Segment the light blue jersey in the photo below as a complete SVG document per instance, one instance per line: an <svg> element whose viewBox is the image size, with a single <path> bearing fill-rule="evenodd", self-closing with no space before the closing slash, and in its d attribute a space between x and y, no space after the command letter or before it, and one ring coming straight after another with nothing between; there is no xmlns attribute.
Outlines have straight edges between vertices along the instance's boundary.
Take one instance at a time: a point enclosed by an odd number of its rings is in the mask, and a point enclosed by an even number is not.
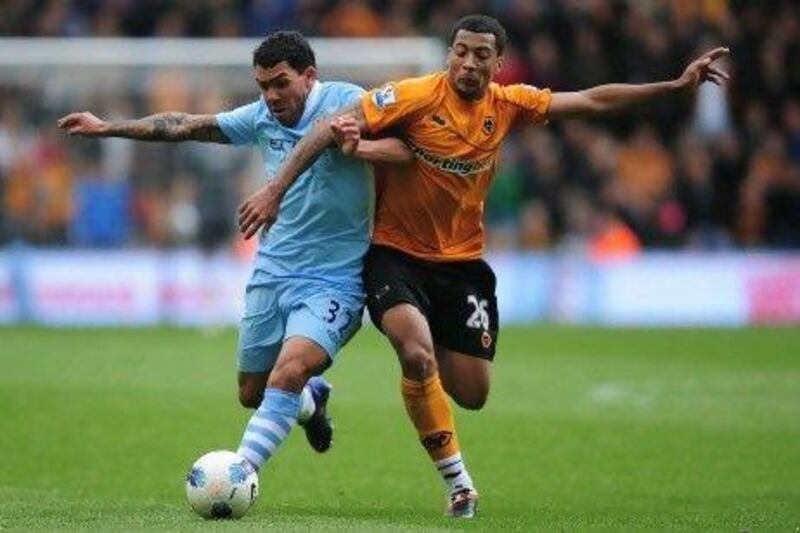
<svg viewBox="0 0 800 533"><path fill-rule="evenodd" d="M364 301L361 277L363 258L369 245L374 193L369 167L362 161L344 156L336 147L323 152L313 165L297 179L282 200L277 219L266 235L262 232L253 274L247 288L239 341L239 370L243 372L268 372L273 367L285 338L301 336L312 340L322 347L331 359L360 327ZM258 145L264 159L267 179L274 176L295 145L319 119L337 112L357 101L364 92L359 86L339 82L316 82L308 95L302 117L294 127L286 127L273 118L263 99L216 116L219 126L234 145Z"/></svg>
<svg viewBox="0 0 800 533"><path fill-rule="evenodd" d="M282 200L277 220L265 235L262 231L255 270L267 274L273 279L318 280L338 289L355 293L362 293L361 271L363 258L369 244L374 192L369 168L364 162L344 156L338 149L331 148L324 151L313 165L297 179ZM365 90L355 85L341 82L316 82L307 98L303 115L294 127L286 127L273 118L263 99L216 116L223 133L236 145L256 144L260 149L264 159L267 179L273 177L295 145L313 126L318 119L333 114L358 101Z"/></svg>

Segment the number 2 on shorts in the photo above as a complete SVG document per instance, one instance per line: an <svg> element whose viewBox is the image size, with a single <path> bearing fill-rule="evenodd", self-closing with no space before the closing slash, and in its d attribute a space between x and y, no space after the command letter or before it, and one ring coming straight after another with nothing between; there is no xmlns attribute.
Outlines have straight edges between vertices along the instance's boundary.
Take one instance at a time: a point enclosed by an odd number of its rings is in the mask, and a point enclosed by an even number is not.
<svg viewBox="0 0 800 533"><path fill-rule="evenodd" d="M474 310L466 322L467 327L475 329L481 329L485 331L489 331L490 324L489 315L487 310L488 302L486 299L478 299L478 297L474 295L467 295L467 304L473 306Z"/></svg>

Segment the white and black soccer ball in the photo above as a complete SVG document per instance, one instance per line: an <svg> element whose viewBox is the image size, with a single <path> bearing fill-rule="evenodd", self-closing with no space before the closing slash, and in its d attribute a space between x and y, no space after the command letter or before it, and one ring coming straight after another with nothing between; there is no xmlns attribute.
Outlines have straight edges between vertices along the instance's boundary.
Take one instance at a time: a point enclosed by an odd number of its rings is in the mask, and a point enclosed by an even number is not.
<svg viewBox="0 0 800 533"><path fill-rule="evenodd" d="M186 491L188 503L197 514L208 519L234 519L242 517L248 510L258 495L258 476L244 458L233 452L224 449L207 453L198 459L191 467L186 478Z"/></svg>

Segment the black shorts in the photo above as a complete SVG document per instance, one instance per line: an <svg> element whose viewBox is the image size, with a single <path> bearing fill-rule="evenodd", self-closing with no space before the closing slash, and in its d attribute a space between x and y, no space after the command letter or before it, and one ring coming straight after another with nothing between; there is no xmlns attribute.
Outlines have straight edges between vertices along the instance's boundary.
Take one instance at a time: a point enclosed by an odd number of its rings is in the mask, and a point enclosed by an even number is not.
<svg viewBox="0 0 800 533"><path fill-rule="evenodd" d="M490 360L494 358L499 325L495 292L496 278L490 266L483 260L444 262L434 262L421 259L392 248L373 244L365 257L364 277L368 308L372 321L380 328L383 314L391 308L403 303L411 304L420 310L428 321L435 345L473 356Z"/></svg>

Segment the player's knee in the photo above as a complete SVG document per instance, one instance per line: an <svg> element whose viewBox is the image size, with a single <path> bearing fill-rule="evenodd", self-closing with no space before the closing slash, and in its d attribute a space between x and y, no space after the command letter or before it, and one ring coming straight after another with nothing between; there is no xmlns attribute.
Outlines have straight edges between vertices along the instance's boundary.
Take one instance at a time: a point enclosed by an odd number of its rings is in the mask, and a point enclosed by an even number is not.
<svg viewBox="0 0 800 533"><path fill-rule="evenodd" d="M430 344L416 340L401 341L397 345L397 350L404 376L408 378L420 380L428 378L436 372L437 368L436 361L433 348Z"/></svg>
<svg viewBox="0 0 800 533"><path fill-rule="evenodd" d="M270 376L269 382L269 386L283 390L299 392L314 373L315 367L307 361L302 358L292 358L287 360L279 361Z"/></svg>

